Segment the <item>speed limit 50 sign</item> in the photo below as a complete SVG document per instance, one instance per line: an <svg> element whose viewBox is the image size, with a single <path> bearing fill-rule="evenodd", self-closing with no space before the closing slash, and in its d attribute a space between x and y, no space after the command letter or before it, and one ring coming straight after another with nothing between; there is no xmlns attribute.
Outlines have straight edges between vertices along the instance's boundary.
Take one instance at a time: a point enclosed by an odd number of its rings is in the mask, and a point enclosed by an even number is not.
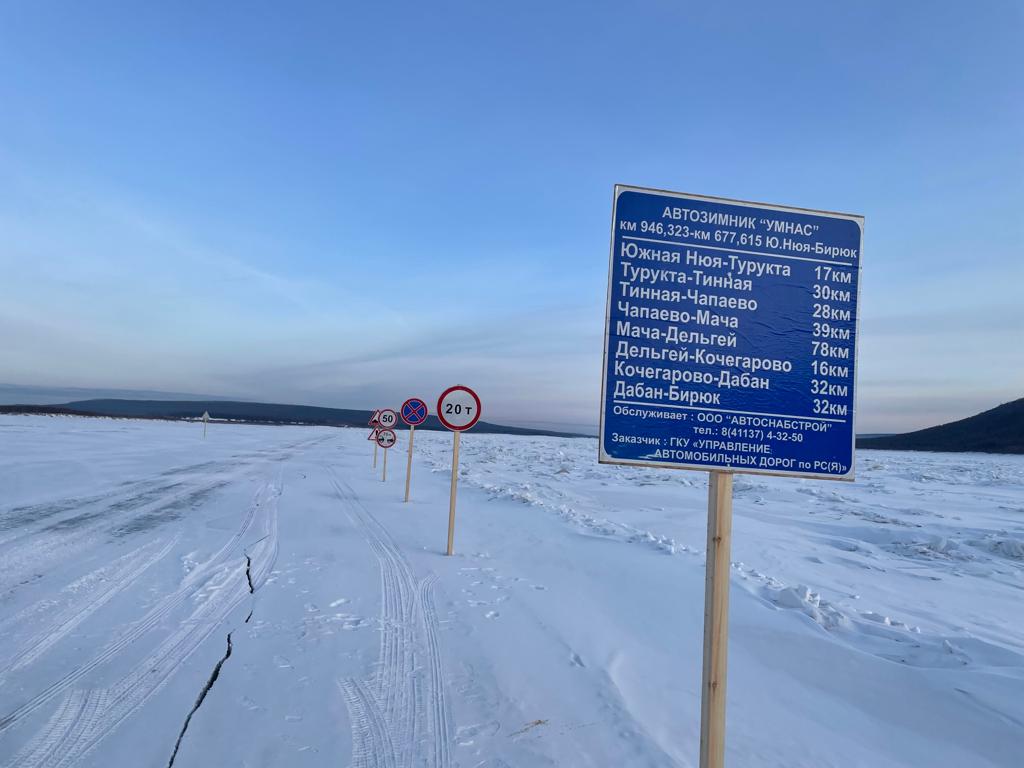
<svg viewBox="0 0 1024 768"><path fill-rule="evenodd" d="M458 432L467 430L473 427L479 419L481 414L481 401L477 394L468 387L457 385L445 390L438 399L437 408L437 417L447 429Z"/></svg>
<svg viewBox="0 0 1024 768"><path fill-rule="evenodd" d="M383 409L379 411L378 420L378 425L385 429L390 429L397 425L398 419L397 413L391 409Z"/></svg>

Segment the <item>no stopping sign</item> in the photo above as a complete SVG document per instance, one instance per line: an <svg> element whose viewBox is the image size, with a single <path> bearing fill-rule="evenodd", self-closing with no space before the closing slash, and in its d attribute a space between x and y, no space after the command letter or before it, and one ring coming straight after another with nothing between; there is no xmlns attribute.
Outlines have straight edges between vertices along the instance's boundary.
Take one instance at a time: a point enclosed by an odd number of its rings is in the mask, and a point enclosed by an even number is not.
<svg viewBox="0 0 1024 768"><path fill-rule="evenodd" d="M410 398L403 403L400 411L402 420L408 425L413 426L419 425L426 421L428 413L426 403L419 398Z"/></svg>
<svg viewBox="0 0 1024 768"><path fill-rule="evenodd" d="M453 431L461 431L468 430L476 424L481 414L481 401L477 394L470 388L457 385L445 390L438 399L437 408L437 417L445 427Z"/></svg>

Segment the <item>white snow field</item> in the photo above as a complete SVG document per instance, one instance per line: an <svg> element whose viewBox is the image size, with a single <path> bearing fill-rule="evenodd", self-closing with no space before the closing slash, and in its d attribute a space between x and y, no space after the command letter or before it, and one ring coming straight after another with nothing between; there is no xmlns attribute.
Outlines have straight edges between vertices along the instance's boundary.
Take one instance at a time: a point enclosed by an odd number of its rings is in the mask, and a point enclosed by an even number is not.
<svg viewBox="0 0 1024 768"><path fill-rule="evenodd" d="M372 448L363 430L212 424L204 442L201 424L0 416L0 767L273 766L528 768L544 766L696 766L698 757L706 479L701 473L598 466L595 441L464 434L455 557L444 557L451 435L419 432L410 504L403 504L405 432L390 455L388 481L371 468ZM730 767L1024 766L1024 457L864 452L853 484L746 476L736 477L727 740Z"/></svg>

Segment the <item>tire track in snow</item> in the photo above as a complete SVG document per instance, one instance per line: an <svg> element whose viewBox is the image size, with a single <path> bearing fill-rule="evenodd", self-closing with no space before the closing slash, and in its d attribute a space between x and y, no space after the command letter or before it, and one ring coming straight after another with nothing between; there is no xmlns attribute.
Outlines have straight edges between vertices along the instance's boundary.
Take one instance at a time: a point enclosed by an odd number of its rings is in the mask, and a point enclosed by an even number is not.
<svg viewBox="0 0 1024 768"><path fill-rule="evenodd" d="M23 548L21 540L41 534L71 528L80 529L84 524L107 514L129 512L168 498L187 494L190 489L196 490L209 487L212 483L188 484L187 479L196 477L195 472L203 471L208 477L223 477L229 469L243 470L245 466L233 461L208 462L170 469L151 477L123 483L114 490L82 497L78 495L9 508L0 512L0 531L13 531L0 538L0 548L9 549L12 542ZM238 456L238 460L256 457ZM61 517L67 513L75 513L67 517Z"/></svg>
<svg viewBox="0 0 1024 768"><path fill-rule="evenodd" d="M112 529L117 534L119 525L130 526L131 520L152 516L164 509L189 504L206 496L229 482L236 474L189 486L182 483L149 487L127 496L97 497L77 508L78 514L48 525L38 531L29 531L18 535L0 555L0 591L10 592L44 570L46 564L59 558L66 559L95 543L101 530ZM96 498L107 501L116 500L106 506L97 506Z"/></svg>
<svg viewBox="0 0 1024 768"><path fill-rule="evenodd" d="M366 686L352 679L340 683L351 716L353 733L353 768L407 768L424 764L436 768L450 768L452 728L448 707L432 592L436 577L431 576L417 583L408 562L386 529L359 500L354 491L328 467L332 485L353 522L362 532L378 561L381 577L381 636L379 658L373 677Z"/></svg>
<svg viewBox="0 0 1024 768"><path fill-rule="evenodd" d="M207 586L210 593L176 629L151 653L119 681L104 689L72 692L46 726L14 758L10 768L65 768L76 763L166 684L183 663L230 615L250 594L245 560L237 557L235 562L221 563L214 568ZM277 501L281 492L280 485L266 485L259 493L242 528L215 557L230 554L251 527L257 509L262 512L264 536L252 547L250 556L254 584L262 585L272 569L278 553L277 528ZM200 579L193 570L190 581L197 591Z"/></svg>
<svg viewBox="0 0 1024 768"><path fill-rule="evenodd" d="M419 606L421 611L427 642L427 658L429 678L428 695L430 703L429 708L432 719L432 732L440 737L433 740L434 751L433 766L451 766L451 746L453 731L448 711L444 685L444 672L437 634L438 621L433 601L432 590L437 579L436 575L432 574L419 583Z"/></svg>
<svg viewBox="0 0 1024 768"><path fill-rule="evenodd" d="M30 664L42 655L94 613L127 588L149 568L168 554L181 536L175 536L157 551L153 551L161 542L157 540L144 545L118 559L113 563L97 569L67 586L61 594L66 595L67 603L64 609L52 616L42 629L24 640L0 671L0 682L7 674ZM26 618L52 610L55 600L42 601L27 612ZM12 628L4 625L2 633L7 634ZM78 594L82 590L87 590L84 595Z"/></svg>
<svg viewBox="0 0 1024 768"><path fill-rule="evenodd" d="M118 490L86 496L74 496L10 508L0 513L0 531L12 531L0 539L0 546L4 546L12 541L36 534L53 524L49 520L69 512L77 512L105 504L109 507L136 503L154 493L162 493L181 487L181 482L171 482L167 476L161 475L156 478L129 482L121 486Z"/></svg>
<svg viewBox="0 0 1024 768"><path fill-rule="evenodd" d="M91 659L60 678L31 699L0 719L0 733L10 728L148 633L211 580L216 590L138 667L117 685L103 691L75 692L75 696L86 696L90 705L82 708L82 712L101 711L112 724L100 736L104 735L161 686L180 662L184 660L249 593L244 561L236 550L251 529L259 511L266 512L264 529L269 535L253 547L252 555L260 578L265 580L277 555L277 500L281 492L280 486L264 484L248 508L240 528L212 557L189 573L177 590L162 600L137 622L121 632L118 638ZM91 716L83 716L66 728L60 717L63 706L46 727L10 766L61 765L48 762L49 744L66 742L72 730L82 739L84 730L101 731L102 722ZM142 686L144 695L137 701L130 694L133 685Z"/></svg>
<svg viewBox="0 0 1024 768"><path fill-rule="evenodd" d="M398 768L398 757L386 723L375 700L363 684L353 678L339 682L352 719L353 743L352 768Z"/></svg>
<svg viewBox="0 0 1024 768"><path fill-rule="evenodd" d="M41 564L61 558L66 558L94 543L100 529L112 530L115 535L129 535L139 532L132 527L132 521L159 520L164 508L177 508L197 500L266 464L280 464L300 452L327 441L331 436L317 436L296 441L278 449L236 454L228 460L204 462L182 467L174 467L150 478L126 483L115 491L84 497L72 497L0 510L0 531L14 529L13 533L0 537L0 596L38 578ZM204 472L210 479L196 484L183 479L195 472ZM69 513L76 513L52 523L48 519ZM38 540L41 533L46 534L43 540Z"/></svg>
<svg viewBox="0 0 1024 768"><path fill-rule="evenodd" d="M412 743L415 718L415 669L413 625L415 608L414 595L414 582L408 565L387 532L358 501L351 489L334 481L335 490L345 502L348 513L365 537L379 564L381 584L380 648L378 665L371 686L380 716L385 723L393 741L403 752L401 765L408 765L405 754Z"/></svg>

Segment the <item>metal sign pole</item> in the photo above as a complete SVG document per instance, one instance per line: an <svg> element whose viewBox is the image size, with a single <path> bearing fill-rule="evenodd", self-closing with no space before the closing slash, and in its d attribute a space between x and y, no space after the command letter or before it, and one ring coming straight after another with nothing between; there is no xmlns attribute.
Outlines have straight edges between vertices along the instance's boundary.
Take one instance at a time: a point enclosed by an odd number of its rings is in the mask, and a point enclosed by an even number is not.
<svg viewBox="0 0 1024 768"><path fill-rule="evenodd" d="M410 495L410 484L414 434L415 430L415 425L410 425L409 436L409 440L407 460L407 473L405 487L405 496L404 501L408 503Z"/></svg>
<svg viewBox="0 0 1024 768"><path fill-rule="evenodd" d="M382 482L386 482L387 466L388 448L385 447L383 450L383 463Z"/></svg>
<svg viewBox="0 0 1024 768"><path fill-rule="evenodd" d="M375 440L374 445L373 468L375 469L377 466L378 450L378 446Z"/></svg>
<svg viewBox="0 0 1024 768"><path fill-rule="evenodd" d="M453 546L457 487L460 438L460 431L454 431L452 469L450 497L447 555L450 556L453 554Z"/></svg>
<svg viewBox="0 0 1024 768"><path fill-rule="evenodd" d="M728 627L733 475L729 472L711 471L709 475L708 516L704 624L700 746L700 768L724 768Z"/></svg>

